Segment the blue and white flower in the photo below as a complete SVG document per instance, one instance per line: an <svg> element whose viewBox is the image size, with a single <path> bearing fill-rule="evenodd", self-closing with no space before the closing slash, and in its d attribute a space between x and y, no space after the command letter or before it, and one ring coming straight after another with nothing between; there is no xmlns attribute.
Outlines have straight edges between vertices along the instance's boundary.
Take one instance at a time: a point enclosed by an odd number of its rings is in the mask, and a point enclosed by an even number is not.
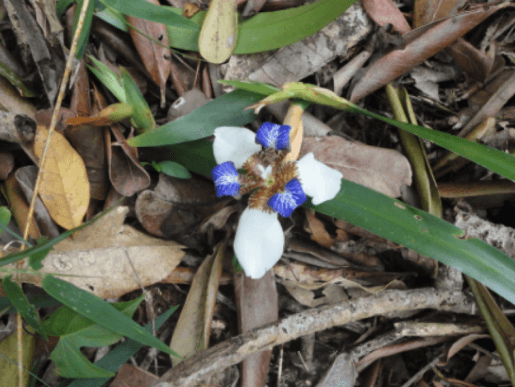
<svg viewBox="0 0 515 387"><path fill-rule="evenodd" d="M267 122L260 127L257 134L246 128L230 127L220 127L215 130L215 140L213 146L214 155L218 165L211 171L218 197L225 196L239 197L250 192L249 205L243 212L238 225L234 243L234 249L237 257L247 276L256 279L261 278L281 258L284 247L284 234L276 213L284 217L290 217L293 211L307 200L306 195L312 197L312 204L317 205L335 197L340 189L342 174L315 159L313 154L309 153L297 162L285 160L289 147L289 135L292 127L285 125L279 125ZM243 169L246 173L238 173L238 169Z"/></svg>

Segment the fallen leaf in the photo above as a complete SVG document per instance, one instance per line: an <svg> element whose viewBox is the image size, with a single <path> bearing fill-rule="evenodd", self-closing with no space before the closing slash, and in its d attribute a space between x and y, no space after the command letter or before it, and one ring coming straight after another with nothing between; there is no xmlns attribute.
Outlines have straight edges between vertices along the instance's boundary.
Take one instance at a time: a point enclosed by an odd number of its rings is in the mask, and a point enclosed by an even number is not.
<svg viewBox="0 0 515 387"><path fill-rule="evenodd" d="M170 348L183 357L182 359L172 357L174 366L184 360L192 356L195 352L203 350L208 348L211 326L219 283L222 272L222 267L225 251L225 243L222 243L214 250L215 252L204 260L197 272L189 291L171 340Z"/></svg>
<svg viewBox="0 0 515 387"><path fill-rule="evenodd" d="M495 80L491 82L493 87L495 90L490 94L485 102L479 106L479 110L477 110L472 118L467 123L459 133L458 136L466 136L477 126L487 119L487 118L495 116L503 106L507 103L509 99L515 95L515 70L508 70L501 73Z"/></svg>
<svg viewBox="0 0 515 387"><path fill-rule="evenodd" d="M0 180L6 180L9 175L13 169L14 167L15 161L14 156L12 152L1 151L0 154Z"/></svg>
<svg viewBox="0 0 515 387"><path fill-rule="evenodd" d="M505 4L496 6L490 6L459 14L441 21L430 24L406 34L403 36L405 43L402 48L392 50L370 65L355 84L351 94L350 101L355 102L384 86L450 45L457 39L465 34L495 12L509 5Z"/></svg>
<svg viewBox="0 0 515 387"><path fill-rule="evenodd" d="M25 98L21 97L15 87L4 78L5 77L0 76L0 110L8 111L9 112L19 114L24 114L30 117L30 118L35 119L36 109L34 105Z"/></svg>
<svg viewBox="0 0 515 387"><path fill-rule="evenodd" d="M192 17L202 9L197 5L197 4L189 2L186 2L185 6L184 6L182 15L187 18L191 18Z"/></svg>
<svg viewBox="0 0 515 387"><path fill-rule="evenodd" d="M163 44L159 45L144 36L133 28L130 29L130 33L137 50L147 70L156 84L160 85L161 95L161 106L164 107L165 101L165 93L166 83L170 73L170 63L171 53L169 47L168 34L166 26L162 23L158 23L130 16L126 16L128 22L134 26L134 27L153 39ZM155 5L160 5L159 0L145 0Z"/></svg>
<svg viewBox="0 0 515 387"><path fill-rule="evenodd" d="M275 322L278 318L278 297L273 270L269 270L264 276L259 279L255 280L248 277L242 273L235 274L234 279L234 283L237 309L239 333L243 333L266 324ZM244 359L242 363L241 374L241 386L245 387L264 386L272 354L271 350L254 353Z"/></svg>
<svg viewBox="0 0 515 387"><path fill-rule="evenodd" d="M58 132L54 131L43 167L44 171L41 182L39 194L55 222L67 230L80 225L87 210L90 198L90 187L84 162L79 155L62 135ZM48 136L48 130L43 126L38 126L34 143L34 151L37 157L41 158Z"/></svg>
<svg viewBox="0 0 515 387"><path fill-rule="evenodd" d="M135 366L131 364L124 364L118 371L115 378L108 387L149 387L159 379L157 376L139 367Z"/></svg>
<svg viewBox="0 0 515 387"><path fill-rule="evenodd" d="M406 19L402 13L392 0L361 0L364 9L370 18L376 22L380 27L388 23L392 24L396 31L402 34L408 33L412 29L407 22Z"/></svg>
<svg viewBox="0 0 515 387"><path fill-rule="evenodd" d="M212 63L219 64L225 62L231 55L236 45L238 29L238 14L236 8L236 0L211 0L209 8L203 22L198 41L199 51L203 58Z"/></svg>
<svg viewBox="0 0 515 387"><path fill-rule="evenodd" d="M10 210L11 210L14 218L20 230L25 230L27 222L29 207L24 195L13 173L4 183L5 191L3 191L4 195L8 201ZM41 237L41 233L37 224L33 217L29 229L29 238L37 239Z"/></svg>
<svg viewBox="0 0 515 387"><path fill-rule="evenodd" d="M343 230L337 229L337 237L333 238L326 230L323 222L317 218L312 211L308 210L306 213L306 217L308 229L311 233L310 238L317 243L323 247L330 248L335 242L340 241L345 241L346 234Z"/></svg>
<svg viewBox="0 0 515 387"><path fill-rule="evenodd" d="M60 233L56 225L52 219L46 207L45 207L38 195L34 212L34 216L43 235L51 239L58 237ZM21 189L25 196L26 202L29 204L33 194L33 188L36 180L38 168L32 165L19 168L15 173L15 177Z"/></svg>
<svg viewBox="0 0 515 387"><path fill-rule="evenodd" d="M125 217L128 212L128 207L117 207L86 228L78 232L73 238L60 241L42 262L43 268L37 272L42 274L49 273L65 275L64 279L78 287L94 294L103 299L119 297L131 291L157 283L170 274L180 262L184 254L180 245L175 242L152 237L127 225L123 225ZM41 286L42 276L25 274L20 277L22 281Z"/></svg>
<svg viewBox="0 0 515 387"><path fill-rule="evenodd" d="M110 135L106 130L105 135L107 150L108 169L110 181L116 190L124 196L128 197L132 196L136 193L142 191L150 185L150 177L148 173L144 168L139 161L136 149L128 145L125 137L117 125L115 124L110 126L112 132L117 140L117 144L112 144Z"/></svg>
<svg viewBox="0 0 515 387"><path fill-rule="evenodd" d="M415 29L423 26L432 22L434 22L451 15L457 11L461 7L465 4L466 0L417 0L414 4L413 27Z"/></svg>
<svg viewBox="0 0 515 387"><path fill-rule="evenodd" d="M411 185L412 174L410 165L406 157L394 150L375 147L359 143L354 143L337 136L328 136L321 138L304 138L299 159L312 151L317 160L341 172L344 179L349 180L375 190L391 197L399 197L401 185Z"/></svg>

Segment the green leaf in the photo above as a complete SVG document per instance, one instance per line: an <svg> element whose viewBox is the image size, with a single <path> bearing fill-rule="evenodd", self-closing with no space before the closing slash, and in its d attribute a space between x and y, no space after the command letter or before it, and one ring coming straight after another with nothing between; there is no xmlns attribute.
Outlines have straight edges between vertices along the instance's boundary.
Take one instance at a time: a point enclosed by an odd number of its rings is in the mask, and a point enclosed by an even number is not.
<svg viewBox="0 0 515 387"><path fill-rule="evenodd" d="M56 12L59 19L61 19L63 13L71 4L74 0L58 0L57 4L56 5Z"/></svg>
<svg viewBox="0 0 515 387"><path fill-rule="evenodd" d="M36 295L34 294L28 296L28 300L35 308L39 308L53 306L59 304L55 299L44 293ZM7 297L0 297L0 311L4 313L4 312L8 314L13 313L16 311Z"/></svg>
<svg viewBox="0 0 515 387"><path fill-rule="evenodd" d="M136 17L143 19L165 24L166 25L172 25L186 29L190 28L194 30L199 28L196 25L188 19L181 16L182 8L179 13L173 11L171 7L159 6L150 3L144 0L133 0L129 1L125 0L100 0L105 6L110 7L124 15Z"/></svg>
<svg viewBox="0 0 515 387"><path fill-rule="evenodd" d="M248 80L239 81L241 80L219 80L218 82L222 84L234 87L241 90L245 90L256 93L264 95L271 95L282 90L278 88L263 82L260 82Z"/></svg>
<svg viewBox="0 0 515 387"><path fill-rule="evenodd" d="M157 338L150 334L134 321L120 313L109 304L94 295L67 282L54 277L50 275L46 275L42 281L43 289L54 298L66 305L76 312L95 322L99 325L144 344L151 346L174 356L179 356L175 352Z"/></svg>
<svg viewBox="0 0 515 387"><path fill-rule="evenodd" d="M169 158L175 160L186 167L190 171L206 176L211 176L211 172L216 164L212 149L213 143L205 139L201 140L193 141L170 146L166 147L169 153Z"/></svg>
<svg viewBox="0 0 515 387"><path fill-rule="evenodd" d="M0 224L4 227L6 228L8 225L11 219L12 215L10 211L7 207L3 206L1 207L0 208ZM3 227L0 231L0 236L3 232Z"/></svg>
<svg viewBox="0 0 515 387"><path fill-rule="evenodd" d="M94 364L106 370L114 373L120 368L134 355L141 349L142 345L134 340L130 339L119 345ZM92 378L76 380L67 385L67 387L100 387L109 381L108 377L104 378ZM160 316L155 321L155 327L157 331L162 325L174 312L178 308L177 306L172 308ZM145 326L145 329L150 333L152 329L152 324L150 323Z"/></svg>
<svg viewBox="0 0 515 387"><path fill-rule="evenodd" d="M41 327L41 322L34 306L29 302L22 289L19 285L11 280L11 274L2 280L2 285L5 292L11 303L16 309L27 323L37 331L47 341L47 337L44 331L40 329Z"/></svg>
<svg viewBox="0 0 515 387"><path fill-rule="evenodd" d="M399 201L370 189L349 181L343 180L340 192L333 200L325 202L317 206L305 205L321 213L341 219L408 248L453 267L479 281L511 302L515 302L515 261L497 249L478 239L466 237L465 232L454 225Z"/></svg>
<svg viewBox="0 0 515 387"><path fill-rule="evenodd" d="M321 0L314 3L281 11L259 13L255 16L239 23L238 32L238 38L234 54L246 54L274 50L294 43L312 35L333 21L350 7L357 0ZM113 8L120 13L166 24L169 34L169 40L172 47L193 51L198 51L198 41L200 31L206 12L200 11L189 20L181 16L182 9L163 6L156 6L141 0L135 0L130 2L123 0L101 0L104 4Z"/></svg>
<svg viewBox="0 0 515 387"><path fill-rule="evenodd" d="M137 147L146 146L161 146L174 144L201 139L213 135L214 129L220 126L240 126L253 121L255 116L253 112L244 110L248 105L257 102L262 95L242 90L237 90L217 98L187 115L154 130L140 135L128 140L129 145Z"/></svg>
<svg viewBox="0 0 515 387"><path fill-rule="evenodd" d="M190 179L191 175L187 169L179 163L171 161L164 161L155 164L159 165L160 172L173 177L183 179Z"/></svg>
<svg viewBox="0 0 515 387"><path fill-rule="evenodd" d="M95 9L95 2L91 0L88 4L88 7L86 11L86 14L81 32L78 43L77 50L75 55L78 60L82 59L86 46L88 42L91 29L94 7ZM76 30L78 21L82 8L83 0L78 0L78 5L76 9L74 20L73 29L73 36Z"/></svg>
<svg viewBox="0 0 515 387"><path fill-rule="evenodd" d="M34 92L27 87L23 82L23 79L18 76L13 70L6 65L0 61L0 74L8 80L18 91L22 97L33 97L35 96Z"/></svg>
<svg viewBox="0 0 515 387"><path fill-rule="evenodd" d="M80 347L97 347L110 345L120 340L124 336L96 324L92 321L84 317L66 306L63 306L54 312L45 323L45 328L49 335L61 337L58 344L51 354L51 358L55 363L61 376L69 378L90 378L109 377L115 374L102 368L90 362L80 351ZM120 312L128 318L132 316L138 306L144 298L144 294L138 298L139 299L110 305L116 310Z"/></svg>
<svg viewBox="0 0 515 387"><path fill-rule="evenodd" d="M144 132L153 130L155 127L155 122L151 111L139 88L129 73L122 66L121 71L121 77L122 85L125 91L126 103L133 108L132 118L136 126L140 131Z"/></svg>
<svg viewBox="0 0 515 387"><path fill-rule="evenodd" d="M93 74L101 81L103 85L107 87L120 102L127 103L127 99L126 94L118 75L108 67L104 64L93 57L89 56L92 62L95 64L96 68L89 66L88 67Z"/></svg>

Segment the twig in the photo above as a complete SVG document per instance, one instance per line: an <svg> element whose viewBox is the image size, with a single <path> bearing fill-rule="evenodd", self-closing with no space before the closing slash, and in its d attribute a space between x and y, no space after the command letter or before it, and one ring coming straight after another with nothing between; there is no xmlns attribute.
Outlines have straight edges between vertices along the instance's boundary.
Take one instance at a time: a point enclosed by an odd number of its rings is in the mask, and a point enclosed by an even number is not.
<svg viewBox="0 0 515 387"><path fill-rule="evenodd" d="M25 227L23 238L27 240L33 216L39 189L44 169L44 164L46 159L46 155L50 146L51 140L57 121L59 111L63 101L72 65L73 58L77 49L79 39L83 26L90 0L84 0L82 6L71 48L68 56L57 99L54 109L47 139L40 161L39 169L35 184ZM22 363L23 359L22 344L22 320L21 315L17 312L17 328L18 350L18 383L19 387L23 387L23 370ZM21 251L25 250L25 245L22 245Z"/></svg>
<svg viewBox="0 0 515 387"><path fill-rule="evenodd" d="M225 341L207 350L198 353L163 375L159 381L153 384L154 387L185 387L195 385L204 378L216 372L238 363L250 354L270 349L277 345L317 332L339 325L397 311L407 311L420 310L425 308L471 314L474 302L472 298L459 291L448 292L428 288L406 291L390 290L368 297L332 305L315 308L290 316L278 322L257 328Z"/></svg>

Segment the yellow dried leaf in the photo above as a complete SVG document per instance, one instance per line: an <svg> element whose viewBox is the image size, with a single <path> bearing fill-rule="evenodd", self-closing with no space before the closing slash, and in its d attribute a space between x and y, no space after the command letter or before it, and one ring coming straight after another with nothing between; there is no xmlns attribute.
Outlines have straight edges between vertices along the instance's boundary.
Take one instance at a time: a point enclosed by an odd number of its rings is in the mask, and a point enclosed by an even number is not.
<svg viewBox="0 0 515 387"><path fill-rule="evenodd" d="M231 55L236 45L238 24L238 17L235 0L212 0L205 18L200 32L198 41L199 51L203 58L212 63L219 64L225 62Z"/></svg>
<svg viewBox="0 0 515 387"><path fill-rule="evenodd" d="M41 198L55 222L66 229L70 229L80 225L87 210L90 198L90 187L84 163L82 159L65 138L58 132L54 132L51 139L51 144L43 167L44 171L39 192ZM43 126L38 126L34 146L34 151L37 157L41 158L48 135L48 130Z"/></svg>
<svg viewBox="0 0 515 387"><path fill-rule="evenodd" d="M25 199L18 182L16 180L14 174L11 174L9 178L4 183L6 189L1 191L7 199L14 218L20 230L25 230L27 222L29 207ZM29 229L29 237L35 239L41 238L41 234L38 226L33 217Z"/></svg>

